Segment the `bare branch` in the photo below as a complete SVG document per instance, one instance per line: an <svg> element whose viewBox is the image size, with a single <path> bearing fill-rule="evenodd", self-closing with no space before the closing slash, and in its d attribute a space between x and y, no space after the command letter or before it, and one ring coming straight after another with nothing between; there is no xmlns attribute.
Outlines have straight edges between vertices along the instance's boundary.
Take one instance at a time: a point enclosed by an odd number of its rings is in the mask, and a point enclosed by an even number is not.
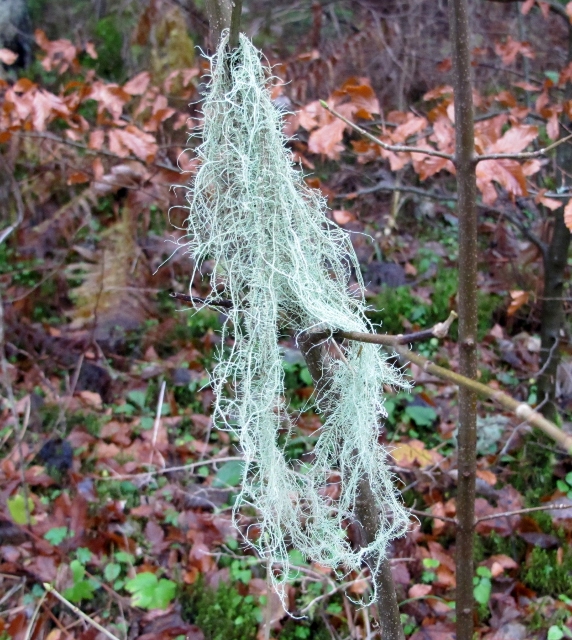
<svg viewBox="0 0 572 640"><path fill-rule="evenodd" d="M320 105L333 115L375 144L380 145L383 149L394 152L398 152L417 153L446 159L453 162L455 156L440 151L422 148L412 147L401 145L390 145L380 140L358 125L350 121L341 114L333 109L324 101L320 100Z"/></svg>
<svg viewBox="0 0 572 640"><path fill-rule="evenodd" d="M485 154L479 155L474 158L474 162L477 163L486 160L513 159L517 160L535 158L546 154L560 145L572 139L572 134L556 141L547 147L531 152Z"/></svg>
<svg viewBox="0 0 572 640"><path fill-rule="evenodd" d="M399 355L420 367L423 371L454 383L460 386L471 389L480 395L498 403L506 410L510 411L520 419L527 422L540 430L556 442L568 453L572 452L572 437L564 432L551 421L547 419L534 409L527 403L516 400L504 392L493 388L433 363L429 360L404 348L394 336L355 332L338 331L335 336L347 339L393 347Z"/></svg>
<svg viewBox="0 0 572 640"><path fill-rule="evenodd" d="M554 510L572 509L572 505L562 504L558 504L556 505L549 505L527 508L499 513L493 513L476 519L475 524L485 521L502 517L509 517L517 515L521 515L539 511Z"/></svg>
<svg viewBox="0 0 572 640"><path fill-rule="evenodd" d="M124 161L130 160L139 162L151 166L153 166L175 172L180 173L180 169L176 166L160 162L152 162L148 163L133 155L122 157L112 152L105 150L97 150L91 149L86 145L70 140L64 139L49 133L39 133L19 132L12 132L12 135L18 135L23 137L43 139L51 141L60 144L74 147L83 150L87 155L104 156L109 157L117 160Z"/></svg>

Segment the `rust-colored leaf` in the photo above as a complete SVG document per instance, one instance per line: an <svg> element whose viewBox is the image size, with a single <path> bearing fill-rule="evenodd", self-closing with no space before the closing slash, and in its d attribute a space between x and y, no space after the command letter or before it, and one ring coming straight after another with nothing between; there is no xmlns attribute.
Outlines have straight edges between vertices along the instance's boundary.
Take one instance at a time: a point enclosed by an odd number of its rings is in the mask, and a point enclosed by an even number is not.
<svg viewBox="0 0 572 640"><path fill-rule="evenodd" d="M514 62L519 54L525 57L533 59L535 55L534 51L530 43L515 40L509 35L505 43L495 43L495 53L501 57L503 64L508 66Z"/></svg>
<svg viewBox="0 0 572 640"><path fill-rule="evenodd" d="M528 303L529 297L529 292L524 291L520 290L510 291L511 301L507 313L509 316L513 316L521 307Z"/></svg>
<svg viewBox="0 0 572 640"><path fill-rule="evenodd" d="M150 81L150 73L145 71L140 73L127 82L123 87L123 91L128 94L132 96L141 95L146 91Z"/></svg>
<svg viewBox="0 0 572 640"><path fill-rule="evenodd" d="M85 173L81 171L76 171L71 174L68 178L67 183L68 185L72 185L85 183L90 181L90 177Z"/></svg>
<svg viewBox="0 0 572 640"><path fill-rule="evenodd" d="M432 589L432 585L422 584L414 584L408 591L408 598L419 598L424 597L431 593Z"/></svg>
<svg viewBox="0 0 572 640"><path fill-rule="evenodd" d="M572 231L572 199L570 199L566 205L564 209L564 220L565 224L570 231Z"/></svg>
<svg viewBox="0 0 572 640"><path fill-rule="evenodd" d="M88 146L90 149L99 150L102 148L104 141L104 131L101 129L96 129L91 131L89 135Z"/></svg>

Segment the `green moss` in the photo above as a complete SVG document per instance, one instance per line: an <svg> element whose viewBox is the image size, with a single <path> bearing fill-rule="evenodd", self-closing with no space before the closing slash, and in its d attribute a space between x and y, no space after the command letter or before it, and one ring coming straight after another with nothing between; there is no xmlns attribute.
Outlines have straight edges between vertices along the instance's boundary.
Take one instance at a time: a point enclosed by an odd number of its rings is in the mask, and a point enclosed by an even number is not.
<svg viewBox="0 0 572 640"><path fill-rule="evenodd" d="M99 21L96 25L94 30L96 38L96 45L98 57L94 65L100 75L108 79L119 81L123 79L124 69L122 54L123 42L123 37L116 23L118 17L112 16L107 16Z"/></svg>
<svg viewBox="0 0 572 640"><path fill-rule="evenodd" d="M516 454L515 459L510 465L514 473L511 479L511 483L516 490L524 494L527 504L533 506L538 504L541 498L555 491L557 478L554 476L555 456L549 448L553 443L537 429L526 437L524 444ZM545 445L546 448L537 445Z"/></svg>
<svg viewBox="0 0 572 640"><path fill-rule="evenodd" d="M206 587L202 577L184 593L181 599L183 610L183 618L197 624L203 632L206 640L255 640L261 616L261 610L254 598L250 595L244 596L231 584L221 582L216 590Z"/></svg>
<svg viewBox="0 0 572 640"><path fill-rule="evenodd" d="M557 561L557 550L547 550L536 547L532 550L526 567L522 573L522 580L525 585L537 592L538 595L544 595L558 598L561 594L572 598L572 552L570 548L565 548L561 564Z"/></svg>
<svg viewBox="0 0 572 640"><path fill-rule="evenodd" d="M474 552L475 562L478 563L494 555L506 555L518 562L524 558L526 547L525 541L520 538L514 536L508 537L503 537L493 531L488 536L476 535L474 539Z"/></svg>

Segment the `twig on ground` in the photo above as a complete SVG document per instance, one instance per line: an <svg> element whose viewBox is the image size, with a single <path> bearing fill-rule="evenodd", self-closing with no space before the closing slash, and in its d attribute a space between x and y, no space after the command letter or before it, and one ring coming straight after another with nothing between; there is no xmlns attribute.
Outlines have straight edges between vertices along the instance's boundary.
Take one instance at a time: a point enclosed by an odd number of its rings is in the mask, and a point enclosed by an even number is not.
<svg viewBox="0 0 572 640"><path fill-rule="evenodd" d="M49 583L42 583L45 591L53 595L63 604L69 608L72 612L106 636L111 640L120 640L118 638L89 616L65 598Z"/></svg>
<svg viewBox="0 0 572 640"><path fill-rule="evenodd" d="M142 478L165 474L173 472L184 471L203 466L233 461L240 461L244 458L237 456L232 456L230 457L226 457L210 459L179 466L169 467L162 469L157 469L134 474L130 474L103 476L97 476L97 480L109 481L120 480L130 480L138 478Z"/></svg>

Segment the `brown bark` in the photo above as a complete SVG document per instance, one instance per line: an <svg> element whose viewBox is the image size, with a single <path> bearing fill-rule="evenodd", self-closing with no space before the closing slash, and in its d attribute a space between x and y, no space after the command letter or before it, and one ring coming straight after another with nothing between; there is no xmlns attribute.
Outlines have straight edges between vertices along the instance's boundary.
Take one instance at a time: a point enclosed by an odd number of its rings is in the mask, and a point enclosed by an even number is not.
<svg viewBox="0 0 572 640"><path fill-rule="evenodd" d="M476 348L477 342L477 227L476 184L474 152L474 123L467 0L451 0L449 17L453 56L456 144L455 155L458 195L459 240L458 283L459 341L459 359L461 375L476 380L477 368ZM477 394L467 387L459 387L458 467L456 561L456 592L457 640L472 640L474 627L473 614L473 550L476 461L476 438Z"/></svg>
<svg viewBox="0 0 572 640"><path fill-rule="evenodd" d="M382 633L383 640L405 640L400 618L398 603L388 558L377 559L372 557L367 559L368 564L372 569L372 578L376 584L378 597L376 601ZM330 383L329 371L324 366L325 361L322 343L324 336L317 333L305 332L298 338L298 344L303 355L315 385L315 389L318 396L326 392ZM367 476L361 480L359 493L355 508L363 547L375 540L379 521L376 504Z"/></svg>

